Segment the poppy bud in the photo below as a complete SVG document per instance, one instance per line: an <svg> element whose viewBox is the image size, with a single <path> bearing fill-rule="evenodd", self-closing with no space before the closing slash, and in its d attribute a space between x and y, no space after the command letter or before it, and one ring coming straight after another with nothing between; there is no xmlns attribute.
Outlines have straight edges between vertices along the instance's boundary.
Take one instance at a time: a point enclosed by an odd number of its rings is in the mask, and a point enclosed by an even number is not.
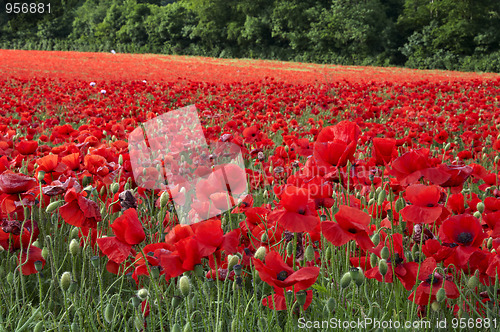
<svg viewBox="0 0 500 332"><path fill-rule="evenodd" d="M228 271L231 271L236 264L238 264L239 260L239 257L235 255L229 255L228 258L228 268L227 266Z"/></svg>
<svg viewBox="0 0 500 332"><path fill-rule="evenodd" d="M307 262L308 261L313 261L315 257L315 253L314 249L312 245L308 245L305 250L304 256Z"/></svg>
<svg viewBox="0 0 500 332"><path fill-rule="evenodd" d="M117 183L112 183L110 187L112 194L116 194L118 192L119 188L119 184Z"/></svg>
<svg viewBox="0 0 500 332"><path fill-rule="evenodd" d="M65 201L64 200L60 200L51 203L47 206L46 211L47 213L51 213L59 207L63 205Z"/></svg>
<svg viewBox="0 0 500 332"><path fill-rule="evenodd" d="M44 259L47 259L49 252L47 248L45 247L43 248L42 249L41 254Z"/></svg>
<svg viewBox="0 0 500 332"><path fill-rule="evenodd" d="M268 241L268 235L267 233L263 233L261 237L261 242L263 242L263 243Z"/></svg>
<svg viewBox="0 0 500 332"><path fill-rule="evenodd" d="M306 301L307 294L305 290L301 290L297 292L296 295L297 302L298 302L300 306L304 306L304 305Z"/></svg>
<svg viewBox="0 0 500 332"><path fill-rule="evenodd" d="M292 256L293 254L293 242L291 241L289 242L288 243L286 248L286 252L288 256Z"/></svg>
<svg viewBox="0 0 500 332"><path fill-rule="evenodd" d="M340 281L340 285L342 289L343 289L347 288L350 284L352 280L351 274L348 272L342 276L342 277Z"/></svg>
<svg viewBox="0 0 500 332"><path fill-rule="evenodd" d="M43 268L43 262L39 260L38 260L34 262L34 266L37 272L40 272Z"/></svg>
<svg viewBox="0 0 500 332"><path fill-rule="evenodd" d="M371 237L372 243L373 241L375 248L380 242L380 235L377 231L377 233L373 233L375 234Z"/></svg>
<svg viewBox="0 0 500 332"><path fill-rule="evenodd" d="M167 205L170 198L168 191L165 191L161 194L160 199L160 207L163 208Z"/></svg>
<svg viewBox="0 0 500 332"><path fill-rule="evenodd" d="M12 284L14 280L14 276L12 272L9 272L6 277L7 282L12 285Z"/></svg>
<svg viewBox="0 0 500 332"><path fill-rule="evenodd" d="M371 198L368 203L368 206L370 206L374 204L375 203L375 199L373 198Z"/></svg>
<svg viewBox="0 0 500 332"><path fill-rule="evenodd" d="M490 251L492 247L492 244L493 238L491 237L489 237L487 241L487 247Z"/></svg>
<svg viewBox="0 0 500 332"><path fill-rule="evenodd" d="M386 192L387 191L383 190L378 194L377 202L378 206L383 205L384 202L387 196Z"/></svg>
<svg viewBox="0 0 500 332"><path fill-rule="evenodd" d="M174 332L180 332L182 331L180 325L177 323L176 323L172 326L171 331Z"/></svg>
<svg viewBox="0 0 500 332"><path fill-rule="evenodd" d="M67 271L63 273L60 279L60 286L64 293L65 292L69 289L72 279L71 273Z"/></svg>
<svg viewBox="0 0 500 332"><path fill-rule="evenodd" d="M475 290L479 285L479 279L474 275L470 277L467 283L468 287L472 290Z"/></svg>
<svg viewBox="0 0 500 332"><path fill-rule="evenodd" d="M384 278L388 271L388 265L386 260L385 259L381 259L378 263L379 271Z"/></svg>
<svg viewBox="0 0 500 332"><path fill-rule="evenodd" d="M497 164L499 163L500 159L499 155L498 157L497 155L494 160L494 163ZM500 137L500 134L499 135Z"/></svg>
<svg viewBox="0 0 500 332"><path fill-rule="evenodd" d="M178 307L180 304L182 300L181 297L177 296L173 296L175 297L172 297L171 304L174 309Z"/></svg>
<svg viewBox="0 0 500 332"><path fill-rule="evenodd" d="M76 291L78 287L78 283L74 281L72 281L68 290L68 291L70 294L74 294Z"/></svg>
<svg viewBox="0 0 500 332"><path fill-rule="evenodd" d="M438 312L440 309L440 304L436 301L434 301L431 305L431 307L434 312Z"/></svg>
<svg viewBox="0 0 500 332"><path fill-rule="evenodd" d="M179 280L179 288L181 292L181 293L184 297L190 294L190 285L189 278L186 276L182 276Z"/></svg>
<svg viewBox="0 0 500 332"><path fill-rule="evenodd" d="M266 248L262 246L258 248L254 255L254 258L258 259L262 261L264 260L267 254L266 252Z"/></svg>
<svg viewBox="0 0 500 332"><path fill-rule="evenodd" d="M75 239L72 239L69 245L69 250L71 255L74 257L78 255L80 251L80 246L79 242Z"/></svg>
<svg viewBox="0 0 500 332"><path fill-rule="evenodd" d="M89 185L92 181L92 177L90 176L85 176L82 181L82 186L85 187Z"/></svg>
<svg viewBox="0 0 500 332"><path fill-rule="evenodd" d="M137 291L137 297L142 301L146 300L147 296L148 298L149 293L147 289L143 288Z"/></svg>
<svg viewBox="0 0 500 332"><path fill-rule="evenodd" d="M43 171L39 171L37 177L38 181L40 182L44 179L45 175L45 172Z"/></svg>
<svg viewBox="0 0 500 332"><path fill-rule="evenodd" d="M0 245L0 252L1 254L4 250L5 251L4 247Z"/></svg>
<svg viewBox="0 0 500 332"><path fill-rule="evenodd" d="M191 332L192 330L190 322L187 322L184 327L183 330L183 332Z"/></svg>
<svg viewBox="0 0 500 332"><path fill-rule="evenodd" d="M436 298L437 302L442 302L446 297L446 292L444 288L440 288L437 292L436 294Z"/></svg>
<svg viewBox="0 0 500 332"><path fill-rule="evenodd" d="M411 250L412 255L415 256L418 252L418 246L416 245L414 245Z"/></svg>
<svg viewBox="0 0 500 332"><path fill-rule="evenodd" d="M137 331L142 331L144 327L144 320L140 316L136 316L134 320L134 325Z"/></svg>
<svg viewBox="0 0 500 332"><path fill-rule="evenodd" d="M114 307L112 303L110 302L109 302L106 307L104 313L104 317L107 323L110 324L113 322L114 314Z"/></svg>
<svg viewBox="0 0 500 332"><path fill-rule="evenodd" d="M481 213L479 211L475 211L477 212L474 212L473 216L478 219L482 218L481 217Z"/></svg>
<svg viewBox="0 0 500 332"><path fill-rule="evenodd" d="M484 212L485 206L483 202L479 202L476 207L478 212L482 214Z"/></svg>
<svg viewBox="0 0 500 332"><path fill-rule="evenodd" d="M410 251L406 251L405 254L406 260L409 262L413 262L413 256L411 252Z"/></svg>
<svg viewBox="0 0 500 332"><path fill-rule="evenodd" d="M39 241L38 240L38 239L32 243L32 246L39 248L41 248L41 245Z"/></svg>
<svg viewBox="0 0 500 332"><path fill-rule="evenodd" d="M362 270L362 269L356 267L352 267L349 272L353 281L355 282L358 287L362 285L364 281L364 274Z"/></svg>
<svg viewBox="0 0 500 332"><path fill-rule="evenodd" d="M134 308L139 306L140 305L142 301L137 296L133 296L132 298L132 302L131 303Z"/></svg>
<svg viewBox="0 0 500 332"><path fill-rule="evenodd" d="M91 263L94 268L98 268L99 266L99 256L94 256L90 258L91 262Z"/></svg>
<svg viewBox="0 0 500 332"><path fill-rule="evenodd" d="M380 253L380 257L383 259L386 260L389 258L390 254L389 250L387 246L385 246L381 249Z"/></svg>
<svg viewBox="0 0 500 332"><path fill-rule="evenodd" d="M78 332L80 331L78 323L74 322L71 325L71 332Z"/></svg>
<svg viewBox="0 0 500 332"><path fill-rule="evenodd" d="M459 317L462 317L463 313L463 310L460 308L457 313L458 318Z"/></svg>
<svg viewBox="0 0 500 332"><path fill-rule="evenodd" d="M363 206L365 206L367 202L365 197L363 195L360 199L360 204Z"/></svg>
<svg viewBox="0 0 500 332"><path fill-rule="evenodd" d="M451 145L452 144L448 142L444 147L444 151L448 151L450 149Z"/></svg>
<svg viewBox="0 0 500 332"><path fill-rule="evenodd" d="M34 328L33 332L43 332L44 330L44 326L43 321L41 321L37 323Z"/></svg>
<svg viewBox="0 0 500 332"><path fill-rule="evenodd" d="M335 300L333 297L330 297L327 302L325 306L327 310L329 313L333 313L335 310L336 305Z"/></svg>
<svg viewBox="0 0 500 332"><path fill-rule="evenodd" d="M378 262L378 257L373 253L371 253L370 258L370 265L373 267L377 266Z"/></svg>
<svg viewBox="0 0 500 332"><path fill-rule="evenodd" d="M332 257L332 251L331 247L327 247L325 254L325 256L326 260L330 260Z"/></svg>

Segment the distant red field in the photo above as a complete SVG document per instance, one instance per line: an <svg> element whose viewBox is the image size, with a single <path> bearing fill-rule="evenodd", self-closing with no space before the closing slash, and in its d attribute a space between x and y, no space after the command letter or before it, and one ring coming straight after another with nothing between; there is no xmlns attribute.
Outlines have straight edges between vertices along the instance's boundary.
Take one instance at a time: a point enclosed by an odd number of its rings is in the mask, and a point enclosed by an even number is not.
<svg viewBox="0 0 500 332"><path fill-rule="evenodd" d="M491 79L500 78L498 74L485 74L430 70L416 70L400 68L366 67L311 64L247 59L241 60L162 55L140 54L86 53L81 52L0 50L0 73L4 78L9 77L22 78L45 77L66 79L131 81L136 80L171 81L187 80L220 83L257 81L267 77L290 83L326 83L346 80L350 82L366 82L370 81L383 82L402 82L426 80L433 82L478 79Z"/></svg>

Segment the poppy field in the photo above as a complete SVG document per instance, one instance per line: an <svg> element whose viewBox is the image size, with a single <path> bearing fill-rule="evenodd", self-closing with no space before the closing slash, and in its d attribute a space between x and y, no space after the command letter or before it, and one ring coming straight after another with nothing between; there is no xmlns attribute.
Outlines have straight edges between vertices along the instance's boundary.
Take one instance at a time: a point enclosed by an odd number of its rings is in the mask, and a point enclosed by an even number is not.
<svg viewBox="0 0 500 332"><path fill-rule="evenodd" d="M392 331L499 331L500 203L500 75L400 69L329 66L265 61L65 52L0 51L0 226L0 331L334 331L342 329ZM226 142L242 153L243 165L229 163L221 180L211 162L225 154L216 148L209 156L195 153L152 158L150 165L136 165L131 133L145 123L190 105L196 109L206 142L217 147ZM190 189L182 181L195 175L203 182ZM227 178L246 182L246 189L227 186ZM179 137L190 136L189 127L173 127ZM178 213L184 205L187 215L201 217L190 223ZM144 142L151 148L165 143L160 139ZM175 170L175 181L170 181L168 170Z"/></svg>

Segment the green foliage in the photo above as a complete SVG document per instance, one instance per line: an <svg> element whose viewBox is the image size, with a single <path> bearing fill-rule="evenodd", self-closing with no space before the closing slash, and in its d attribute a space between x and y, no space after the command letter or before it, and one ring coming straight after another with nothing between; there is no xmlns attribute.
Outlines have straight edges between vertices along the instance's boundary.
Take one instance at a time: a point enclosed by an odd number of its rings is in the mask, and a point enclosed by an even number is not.
<svg viewBox="0 0 500 332"><path fill-rule="evenodd" d="M46 0L38 2L51 3L53 13L40 15L0 13L0 46L10 48L97 51L153 52L224 57L245 57L360 65L402 65L418 68L439 68L465 70L490 70L497 67L497 56L500 49L500 2L493 0L472 1L468 0L353 0L269 0L77 0Z"/></svg>

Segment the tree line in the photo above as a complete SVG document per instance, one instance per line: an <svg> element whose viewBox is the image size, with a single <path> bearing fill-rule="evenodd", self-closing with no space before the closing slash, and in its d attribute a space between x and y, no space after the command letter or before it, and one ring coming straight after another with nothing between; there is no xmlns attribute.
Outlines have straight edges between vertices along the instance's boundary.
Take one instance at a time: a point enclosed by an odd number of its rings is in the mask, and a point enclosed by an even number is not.
<svg viewBox="0 0 500 332"><path fill-rule="evenodd" d="M90 51L106 51L195 55L218 57L257 58L352 65L404 66L413 68L500 72L500 1L495 0L196 0L45 0L35 3L51 3L51 12L42 14L20 13L7 14L4 7L0 9L0 48Z"/></svg>

